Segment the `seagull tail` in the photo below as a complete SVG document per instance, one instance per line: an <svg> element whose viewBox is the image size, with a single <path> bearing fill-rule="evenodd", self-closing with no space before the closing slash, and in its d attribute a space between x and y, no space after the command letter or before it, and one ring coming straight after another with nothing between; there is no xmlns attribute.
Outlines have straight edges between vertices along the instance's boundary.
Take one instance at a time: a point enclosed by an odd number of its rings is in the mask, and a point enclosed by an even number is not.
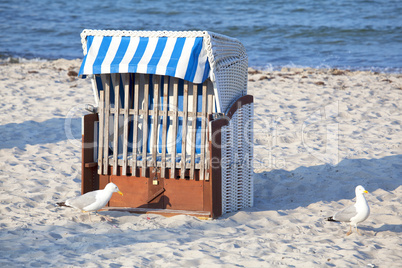
<svg viewBox="0 0 402 268"><path fill-rule="evenodd" d="M332 216L325 218L325 220L330 221L337 222L337 221L333 219L333 216Z"/></svg>
<svg viewBox="0 0 402 268"><path fill-rule="evenodd" d="M65 202L61 202L59 203L55 203L59 206L60 206L71 207L67 205L66 206Z"/></svg>

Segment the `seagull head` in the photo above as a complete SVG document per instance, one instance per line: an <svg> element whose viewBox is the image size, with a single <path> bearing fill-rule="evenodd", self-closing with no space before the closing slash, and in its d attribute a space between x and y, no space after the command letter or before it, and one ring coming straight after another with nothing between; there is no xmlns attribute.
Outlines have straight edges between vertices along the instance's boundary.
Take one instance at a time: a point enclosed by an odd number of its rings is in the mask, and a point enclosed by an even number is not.
<svg viewBox="0 0 402 268"><path fill-rule="evenodd" d="M104 189L107 191L109 191L113 193L114 192L116 192L123 196L123 194L119 189L114 183L110 182L111 183L108 183Z"/></svg>
<svg viewBox="0 0 402 268"><path fill-rule="evenodd" d="M365 189L363 186L359 185L355 188L355 191L356 195L367 193L369 192L366 190Z"/></svg>

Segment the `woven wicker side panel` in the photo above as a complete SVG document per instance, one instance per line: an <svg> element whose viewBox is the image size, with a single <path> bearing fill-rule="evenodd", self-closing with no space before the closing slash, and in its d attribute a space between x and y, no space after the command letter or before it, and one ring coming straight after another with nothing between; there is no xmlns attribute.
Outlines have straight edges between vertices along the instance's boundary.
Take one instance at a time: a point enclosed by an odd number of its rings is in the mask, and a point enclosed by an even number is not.
<svg viewBox="0 0 402 268"><path fill-rule="evenodd" d="M206 46L209 53L210 64L214 74L218 97L221 105L220 109L222 113L227 110L235 100L247 93L247 80L248 58L244 47L238 40L225 37L214 33L210 33L210 46Z"/></svg>
<svg viewBox="0 0 402 268"><path fill-rule="evenodd" d="M252 178L253 170L252 164L253 150L252 142L253 138L252 130L253 128L252 122L253 108L253 104L247 104L238 109L230 121L228 126L223 127L222 134L222 212L227 213L239 210L240 209L253 206L253 182Z"/></svg>
<svg viewBox="0 0 402 268"><path fill-rule="evenodd" d="M253 206L253 164L253 123L252 119L253 115L253 104L249 104L242 107L241 112L239 115L239 124L238 122L239 131L243 134L243 138L240 145L243 148L242 153L243 153L240 167L241 171L239 174L242 179L242 184L241 191L238 192L239 198L241 201L241 208Z"/></svg>
<svg viewBox="0 0 402 268"><path fill-rule="evenodd" d="M235 199L233 195L234 191L233 187L234 187L232 178L233 178L232 170L231 166L231 162L233 147L233 142L232 138L233 134L233 129L234 131L233 125L229 124L230 125L222 127L221 141L223 146L221 155L222 167L222 213L228 213L234 210L231 202Z"/></svg>

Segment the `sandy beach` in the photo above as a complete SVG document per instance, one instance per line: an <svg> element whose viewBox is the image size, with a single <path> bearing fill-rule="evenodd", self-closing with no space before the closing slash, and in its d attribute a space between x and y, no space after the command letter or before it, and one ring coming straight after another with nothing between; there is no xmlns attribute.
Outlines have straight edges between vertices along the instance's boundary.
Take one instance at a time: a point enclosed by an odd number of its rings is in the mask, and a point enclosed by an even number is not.
<svg viewBox="0 0 402 268"><path fill-rule="evenodd" d="M85 104L94 104L90 80L76 78L81 60L57 60L0 64L0 267L402 267L402 74L376 73L363 71L287 68L277 71L260 71L249 68L248 94L254 95L254 207L228 214L214 220L202 220L188 216L165 217L157 215L141 215L118 212L99 212L115 219L111 223L93 215L91 223L87 215L73 209L58 207L54 204L81 194L81 116L87 113L84 109ZM370 217L358 226L362 234L345 235L349 228L347 224L328 222L323 219L346 206L354 203L356 185L363 185L369 192L366 197L371 209Z"/></svg>

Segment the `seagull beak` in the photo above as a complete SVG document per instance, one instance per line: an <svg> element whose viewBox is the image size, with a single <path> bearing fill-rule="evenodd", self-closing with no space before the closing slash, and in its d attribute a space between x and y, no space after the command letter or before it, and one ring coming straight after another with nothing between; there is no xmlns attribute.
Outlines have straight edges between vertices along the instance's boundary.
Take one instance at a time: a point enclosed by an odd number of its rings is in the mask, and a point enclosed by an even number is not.
<svg viewBox="0 0 402 268"><path fill-rule="evenodd" d="M119 194L123 196L123 193L120 191L118 191Z"/></svg>
<svg viewBox="0 0 402 268"><path fill-rule="evenodd" d="M365 189L364 193L368 193L367 189L366 191Z"/></svg>

